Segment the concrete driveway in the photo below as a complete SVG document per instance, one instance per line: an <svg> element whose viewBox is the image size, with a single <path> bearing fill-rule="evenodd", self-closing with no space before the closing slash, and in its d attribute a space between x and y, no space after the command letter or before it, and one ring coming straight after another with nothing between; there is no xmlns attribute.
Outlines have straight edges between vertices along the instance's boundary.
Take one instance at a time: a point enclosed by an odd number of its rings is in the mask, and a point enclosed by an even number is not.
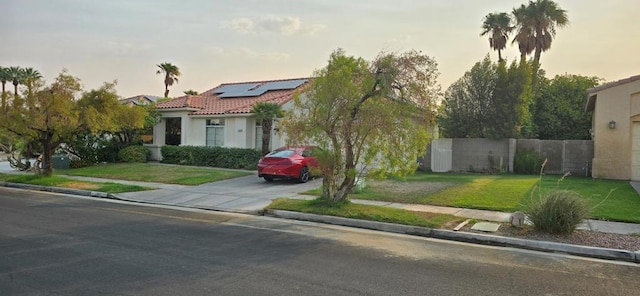
<svg viewBox="0 0 640 296"><path fill-rule="evenodd" d="M257 173L247 176L194 186L170 186L160 189L148 191L123 193L115 195L120 199L150 203L172 205L237 212L256 212L261 210L276 198L283 197L307 199L312 197L297 194L321 186L321 179L315 179L305 183L299 183L293 180L277 180L273 182L267 182L263 179L258 177Z"/></svg>

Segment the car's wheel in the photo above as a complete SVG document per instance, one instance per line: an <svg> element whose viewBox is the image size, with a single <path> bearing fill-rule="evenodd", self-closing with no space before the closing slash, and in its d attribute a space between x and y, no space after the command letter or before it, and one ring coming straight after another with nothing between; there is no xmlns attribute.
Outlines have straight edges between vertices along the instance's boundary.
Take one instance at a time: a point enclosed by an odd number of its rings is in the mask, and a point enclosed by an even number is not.
<svg viewBox="0 0 640 296"><path fill-rule="evenodd" d="M311 176L310 177L310 173L307 167L302 167L300 171L299 180L301 183L305 183L308 182Z"/></svg>
<svg viewBox="0 0 640 296"><path fill-rule="evenodd" d="M270 182L274 181L274 178L270 176L264 176L265 181Z"/></svg>

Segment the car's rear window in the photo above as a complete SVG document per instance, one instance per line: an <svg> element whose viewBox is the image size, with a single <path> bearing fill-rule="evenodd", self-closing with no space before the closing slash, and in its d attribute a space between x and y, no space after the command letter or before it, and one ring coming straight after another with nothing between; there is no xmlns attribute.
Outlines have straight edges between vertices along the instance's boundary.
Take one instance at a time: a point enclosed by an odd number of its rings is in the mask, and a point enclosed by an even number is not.
<svg viewBox="0 0 640 296"><path fill-rule="evenodd" d="M282 150L278 151L274 151L268 154L267 156L270 157L280 157L284 158L292 156L295 152L295 150Z"/></svg>

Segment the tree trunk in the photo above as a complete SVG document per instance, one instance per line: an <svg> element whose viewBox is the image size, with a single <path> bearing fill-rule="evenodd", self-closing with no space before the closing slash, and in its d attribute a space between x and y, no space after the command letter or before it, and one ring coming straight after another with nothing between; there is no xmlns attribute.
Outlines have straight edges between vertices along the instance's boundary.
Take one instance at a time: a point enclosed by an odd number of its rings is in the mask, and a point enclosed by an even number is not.
<svg viewBox="0 0 640 296"><path fill-rule="evenodd" d="M168 85L165 84L165 88L164 97L167 98L168 98L169 91L168 89Z"/></svg>
<svg viewBox="0 0 640 296"><path fill-rule="evenodd" d="M41 143L43 147L42 162L42 167L41 174L47 176L51 176L53 173L53 166L52 162L54 150L54 146L52 142L51 135L47 135L42 139Z"/></svg>
<svg viewBox="0 0 640 296"><path fill-rule="evenodd" d="M330 173L329 174L325 174L323 177L323 182L322 189L323 187L323 192L322 196L326 198L333 199L334 195L335 195L336 189L334 185L335 181L335 177L334 174Z"/></svg>
<svg viewBox="0 0 640 296"><path fill-rule="evenodd" d="M5 112L7 110L5 109L7 105L6 94L5 86L6 82L2 82L2 94L1 92L2 98L1 97L2 103L2 107Z"/></svg>
<svg viewBox="0 0 640 296"><path fill-rule="evenodd" d="M262 143L261 147L262 153L263 156L269 153L270 151L269 146L271 138L272 120L268 120L264 119L266 120L262 120L261 124L262 128Z"/></svg>
<svg viewBox="0 0 640 296"><path fill-rule="evenodd" d="M501 51L502 50L498 49L498 55L499 57L498 62L502 62L503 60L501 55Z"/></svg>
<svg viewBox="0 0 640 296"><path fill-rule="evenodd" d="M347 138L345 144L345 178L340 185L337 191L333 197L333 201L341 201L347 198L348 194L349 194L354 186L355 182L355 157L353 151L353 145L350 138Z"/></svg>
<svg viewBox="0 0 640 296"><path fill-rule="evenodd" d="M355 183L355 177L351 177L349 173L348 175L343 181L335 194L333 198L334 201L340 201L345 200L353 188Z"/></svg>

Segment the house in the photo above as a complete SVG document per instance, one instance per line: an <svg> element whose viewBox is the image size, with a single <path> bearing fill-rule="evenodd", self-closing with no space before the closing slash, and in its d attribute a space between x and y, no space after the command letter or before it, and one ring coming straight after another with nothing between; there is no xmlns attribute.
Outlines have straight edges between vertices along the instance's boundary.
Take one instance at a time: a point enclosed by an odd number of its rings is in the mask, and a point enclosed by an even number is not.
<svg viewBox="0 0 640 296"><path fill-rule="evenodd" d="M591 133L594 143L594 156L592 164L592 177L597 178L602 178L640 181L640 74L631 77L599 86L587 90L586 112L593 112Z"/></svg>
<svg viewBox="0 0 640 296"><path fill-rule="evenodd" d="M161 116L161 121L153 128L153 138L150 144L145 145L152 151L152 159L161 160L160 150L163 145L213 146L261 149L262 127L252 116L251 110L257 102L270 102L278 104L285 110L291 109L294 94L308 85L309 79L305 78L291 79L230 83L225 83L197 95L187 95L158 103L156 106ZM285 136L277 132L277 122L272 131L271 149L285 145Z"/></svg>
<svg viewBox="0 0 640 296"><path fill-rule="evenodd" d="M145 95L139 95L137 96L131 97L119 100L119 103L131 105L129 106L136 105L143 106L158 102L158 98L157 96Z"/></svg>

